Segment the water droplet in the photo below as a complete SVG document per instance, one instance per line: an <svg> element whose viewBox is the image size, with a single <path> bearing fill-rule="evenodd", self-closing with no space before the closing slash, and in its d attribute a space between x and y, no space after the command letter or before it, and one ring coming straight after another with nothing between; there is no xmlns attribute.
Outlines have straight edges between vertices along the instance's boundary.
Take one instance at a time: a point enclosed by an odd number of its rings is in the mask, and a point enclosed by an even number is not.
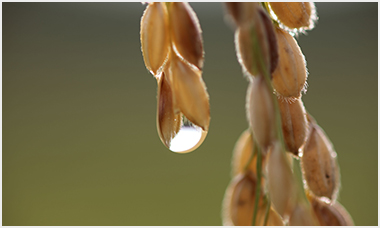
<svg viewBox="0 0 380 228"><path fill-rule="evenodd" d="M181 153L186 153L190 152L194 150L200 146L204 140L207 134L207 131L202 130L202 128L196 125L189 121L186 117L182 115L181 127L180 128L176 135L171 139L169 149L174 152Z"/></svg>
<svg viewBox="0 0 380 228"><path fill-rule="evenodd" d="M178 153L187 153L192 151L198 148L202 143L207 135L207 131L205 131L200 127L190 122L181 112L180 117L181 121L180 126L178 131L172 131L170 139L164 138L163 139L161 134L160 137L165 146L166 146L172 151ZM173 120L176 121L178 120Z"/></svg>

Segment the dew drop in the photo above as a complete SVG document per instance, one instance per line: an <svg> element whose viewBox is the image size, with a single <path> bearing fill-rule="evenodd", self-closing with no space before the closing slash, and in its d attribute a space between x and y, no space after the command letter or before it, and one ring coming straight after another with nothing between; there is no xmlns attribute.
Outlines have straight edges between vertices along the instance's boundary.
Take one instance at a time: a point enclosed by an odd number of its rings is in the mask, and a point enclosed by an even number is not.
<svg viewBox="0 0 380 228"><path fill-rule="evenodd" d="M186 153L190 152L194 150L200 146L204 140L207 134L207 131L202 130L202 128L196 125L189 121L186 117L182 115L181 127L180 128L176 135L171 139L169 149L174 152L181 153Z"/></svg>

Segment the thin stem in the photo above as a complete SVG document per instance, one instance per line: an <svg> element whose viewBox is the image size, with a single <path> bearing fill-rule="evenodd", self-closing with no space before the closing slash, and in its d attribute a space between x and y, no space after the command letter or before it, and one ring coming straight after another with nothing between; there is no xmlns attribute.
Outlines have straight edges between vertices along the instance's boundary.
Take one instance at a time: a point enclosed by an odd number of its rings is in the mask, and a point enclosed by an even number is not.
<svg viewBox="0 0 380 228"><path fill-rule="evenodd" d="M267 224L267 223L269 216L269 212L271 204L271 202L269 198L269 194L267 197L267 205L265 215L264 222L263 226L266 226Z"/></svg>
<svg viewBox="0 0 380 228"><path fill-rule="evenodd" d="M244 168L245 173L248 169L254 157L258 150L257 143L254 142L253 145L254 143L254 147L253 147L251 155L249 159ZM252 135L251 136L252 138Z"/></svg>
<svg viewBox="0 0 380 228"><path fill-rule="evenodd" d="M262 159L262 155L260 150L258 147L257 154L257 165L256 169L257 177L257 182L256 187L255 198L254 213L253 218L252 225L255 225L256 224L256 220L258 208L259 201L261 193L261 178L262 174L261 171Z"/></svg>

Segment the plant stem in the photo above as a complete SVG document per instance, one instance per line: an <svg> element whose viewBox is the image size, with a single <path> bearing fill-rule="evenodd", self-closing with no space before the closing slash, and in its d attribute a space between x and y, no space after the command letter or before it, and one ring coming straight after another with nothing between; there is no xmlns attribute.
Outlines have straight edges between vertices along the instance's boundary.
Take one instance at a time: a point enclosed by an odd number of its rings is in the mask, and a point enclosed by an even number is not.
<svg viewBox="0 0 380 228"><path fill-rule="evenodd" d="M267 196L267 204L266 211L265 215L264 222L263 226L266 226L269 216L269 212L271 204L271 202L269 198L269 196Z"/></svg>
<svg viewBox="0 0 380 228"><path fill-rule="evenodd" d="M248 169L254 157L258 150L257 143L255 142L253 143L254 146L253 146L252 152L250 157L244 168L245 173ZM251 135L252 138L254 138L252 137L253 135ZM254 139L252 139L254 141Z"/></svg>

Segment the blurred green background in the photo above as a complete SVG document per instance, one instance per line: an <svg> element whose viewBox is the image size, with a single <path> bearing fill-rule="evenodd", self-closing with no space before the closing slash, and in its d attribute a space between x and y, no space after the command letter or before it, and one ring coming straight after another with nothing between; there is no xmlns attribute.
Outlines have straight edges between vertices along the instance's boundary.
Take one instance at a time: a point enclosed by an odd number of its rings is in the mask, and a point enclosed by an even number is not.
<svg viewBox="0 0 380 228"><path fill-rule="evenodd" d="M164 147L158 136L156 128L156 81L145 68L140 48L139 33L140 19L145 6L139 3L3 3L3 152L2 157L3 191L3 225L221 225L221 204L225 190L230 180L230 164L233 147L239 135L248 127L245 116L245 94L247 85L235 56L232 29L225 23L222 3L191 3L199 18L203 32L205 55L204 79L210 95L211 121L209 134L201 147L189 154L175 154ZM339 200L351 214L357 225L378 225L378 154L377 150L378 84L378 8L377 3L316 3L320 19L315 29L298 39L307 61L309 73L309 90L303 97L304 104L333 142L338 155L342 177L342 188Z"/></svg>

